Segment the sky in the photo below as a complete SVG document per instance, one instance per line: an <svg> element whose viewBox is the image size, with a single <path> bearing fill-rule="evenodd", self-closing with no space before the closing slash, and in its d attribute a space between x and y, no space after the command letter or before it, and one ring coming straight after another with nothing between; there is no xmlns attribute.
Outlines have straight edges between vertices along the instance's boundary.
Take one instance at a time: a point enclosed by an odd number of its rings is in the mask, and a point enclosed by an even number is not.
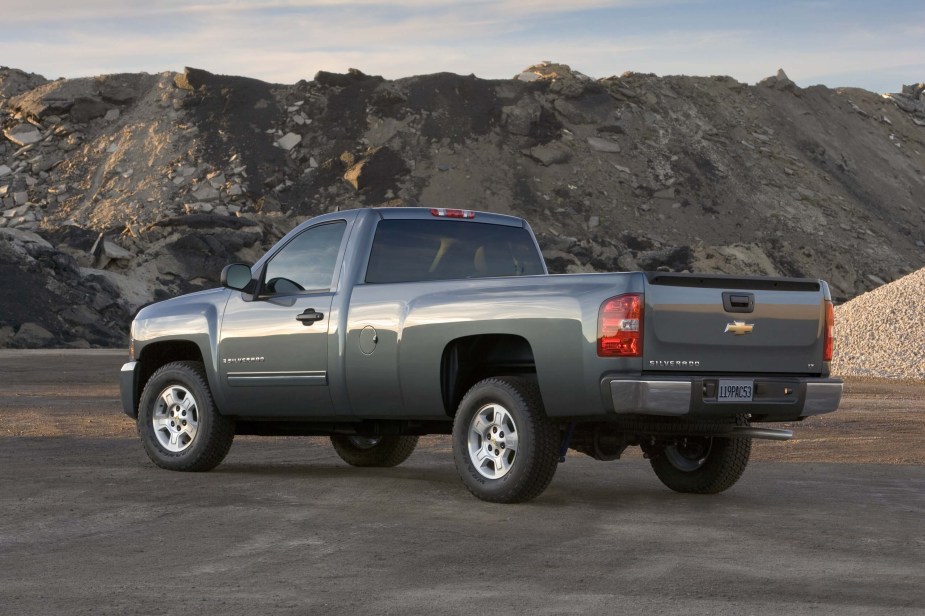
<svg viewBox="0 0 925 616"><path fill-rule="evenodd" d="M605 77L630 71L668 75L727 75L752 84L782 69L800 85L855 86L878 92L897 92L903 84L925 81L925 0L844 1L814 0L271 0L0 0L0 64L41 74L48 78L89 76L107 73L181 71L187 66L281 83L310 79L319 70L344 72L350 67L391 78L446 71L488 78L509 78L543 59L565 64L592 77Z"/></svg>

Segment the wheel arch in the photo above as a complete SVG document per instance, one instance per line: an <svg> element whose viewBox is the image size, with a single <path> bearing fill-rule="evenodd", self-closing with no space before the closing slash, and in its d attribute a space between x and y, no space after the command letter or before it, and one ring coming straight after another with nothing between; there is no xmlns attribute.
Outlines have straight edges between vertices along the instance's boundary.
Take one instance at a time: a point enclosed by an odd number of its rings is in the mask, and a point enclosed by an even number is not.
<svg viewBox="0 0 925 616"><path fill-rule="evenodd" d="M440 376L442 398L445 411L448 416L453 417L464 395L475 383L490 377L517 375L536 376L536 366L533 349L528 340L521 336L513 334L480 334L457 338L449 342L444 349L441 360Z"/></svg>
<svg viewBox="0 0 925 616"><path fill-rule="evenodd" d="M205 364L205 357L200 348L195 342L188 340L166 340L147 344L140 351L137 359L140 365L139 377L137 381L137 389L134 393L135 410L137 415L138 404L145 386L150 378L160 367L175 361L194 361L203 363L205 368L210 387L214 391L214 385L211 381L209 366Z"/></svg>

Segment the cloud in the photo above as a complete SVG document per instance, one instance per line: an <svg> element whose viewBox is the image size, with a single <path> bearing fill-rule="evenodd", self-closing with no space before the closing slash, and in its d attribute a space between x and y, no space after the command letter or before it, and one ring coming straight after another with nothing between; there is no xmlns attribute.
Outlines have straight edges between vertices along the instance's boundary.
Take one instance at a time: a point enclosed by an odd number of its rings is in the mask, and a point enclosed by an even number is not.
<svg viewBox="0 0 925 616"><path fill-rule="evenodd" d="M194 2L179 0L160 0L156 2L133 0L46 0L38 3L33 0L5 0L4 23L68 22L168 16L182 17L222 14L308 14L316 10L334 10L347 13L374 10L383 13L399 13L411 10L448 13L487 14L512 16L561 14L587 10L658 4L678 4L689 0L655 0L647 3L643 0L575 0L565 3L558 0L277 0L271 1L249 0L201 0Z"/></svg>
<svg viewBox="0 0 925 616"><path fill-rule="evenodd" d="M913 36L925 21L922 10L894 16L873 6L871 14L855 14L823 3L811 10L804 4L776 4L770 8L759 2L688 1L526 0L220 0L179 1L49 0L38 2L4 0L4 36L0 41L0 58L10 65L52 76L78 76L109 72L180 70L185 65L287 83L310 77L318 70L344 71L350 67L392 78L443 70L503 79L544 58L570 64L586 74L601 77L629 70L667 74L726 74L751 83L784 68L801 86L842 74L855 76L857 86L882 88L878 74L892 66L890 75L900 75L903 65L918 71L921 36ZM923 75L910 72L907 81L921 80Z"/></svg>

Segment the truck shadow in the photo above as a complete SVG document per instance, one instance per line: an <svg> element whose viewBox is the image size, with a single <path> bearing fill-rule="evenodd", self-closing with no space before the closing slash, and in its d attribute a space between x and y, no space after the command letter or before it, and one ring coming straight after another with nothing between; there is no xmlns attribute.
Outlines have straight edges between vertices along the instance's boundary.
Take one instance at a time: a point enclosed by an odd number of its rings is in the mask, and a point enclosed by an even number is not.
<svg viewBox="0 0 925 616"><path fill-rule="evenodd" d="M211 472L226 475L246 476L271 480L302 480L318 489L333 490L338 489L363 491L371 489L387 491L391 497L399 499L405 496L417 499L424 493L438 493L441 498L471 502L476 505L507 510L511 508L560 509L577 506L616 510L646 510L670 508L676 511L719 511L742 508L748 510L766 505L768 498L746 488L732 489L720 495L695 495L675 493L661 485L655 477L636 473L616 479L604 476L578 479L567 476L555 478L544 493L529 503L506 505L481 502L471 496L461 482L452 463L410 464L394 468L358 468L331 461L327 458L316 462L284 463L226 463Z"/></svg>

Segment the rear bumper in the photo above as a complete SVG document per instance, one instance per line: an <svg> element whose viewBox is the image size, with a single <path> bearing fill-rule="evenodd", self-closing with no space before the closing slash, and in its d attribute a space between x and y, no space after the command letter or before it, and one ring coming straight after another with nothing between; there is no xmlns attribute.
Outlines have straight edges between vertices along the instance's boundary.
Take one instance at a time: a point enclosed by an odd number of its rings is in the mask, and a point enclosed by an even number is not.
<svg viewBox="0 0 925 616"><path fill-rule="evenodd" d="M131 361L123 365L120 372L120 397L123 410L129 417L136 418L138 409L137 403L139 398L138 393L139 376L141 363L135 361Z"/></svg>
<svg viewBox="0 0 925 616"><path fill-rule="evenodd" d="M804 417L831 412L837 410L842 394L843 380L835 378L826 378L750 377L754 382L753 402L717 402L715 397L716 385L720 377L645 376L641 377L606 377L602 382L602 391L613 412L619 415L648 415L702 418L721 418L743 413L752 414L755 421L793 421ZM738 376L728 378L743 379Z"/></svg>

